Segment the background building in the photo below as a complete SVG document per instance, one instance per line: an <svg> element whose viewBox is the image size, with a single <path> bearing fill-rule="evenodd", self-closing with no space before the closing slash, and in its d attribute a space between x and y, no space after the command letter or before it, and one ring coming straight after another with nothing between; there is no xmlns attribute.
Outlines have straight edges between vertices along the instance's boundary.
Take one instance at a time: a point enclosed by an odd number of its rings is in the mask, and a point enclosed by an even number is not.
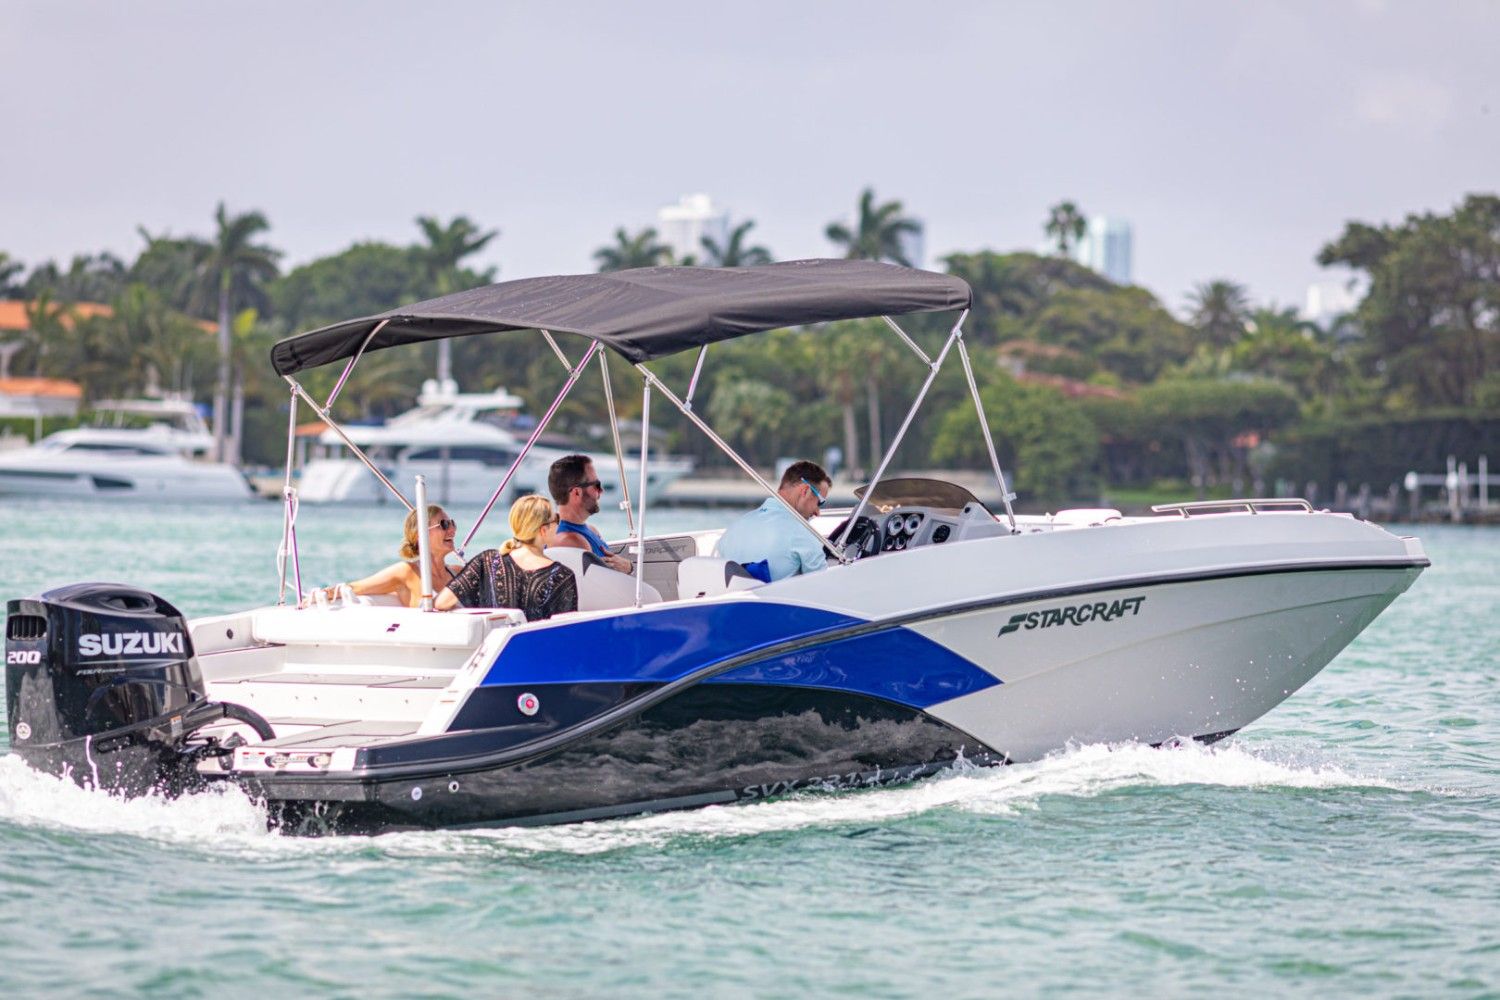
<svg viewBox="0 0 1500 1000"><path fill-rule="evenodd" d="M1121 285L1132 285L1133 234L1129 223L1121 219L1102 216L1093 216L1089 218L1085 234L1072 248L1070 255L1073 259Z"/></svg>
<svg viewBox="0 0 1500 1000"><path fill-rule="evenodd" d="M677 204L662 207L657 212L657 227L659 240L671 248L674 259L679 261L689 255L701 261L704 256L701 243L702 238L707 236L722 246L727 242L729 231L729 217L727 212L715 207L708 194L697 193L682 196Z"/></svg>

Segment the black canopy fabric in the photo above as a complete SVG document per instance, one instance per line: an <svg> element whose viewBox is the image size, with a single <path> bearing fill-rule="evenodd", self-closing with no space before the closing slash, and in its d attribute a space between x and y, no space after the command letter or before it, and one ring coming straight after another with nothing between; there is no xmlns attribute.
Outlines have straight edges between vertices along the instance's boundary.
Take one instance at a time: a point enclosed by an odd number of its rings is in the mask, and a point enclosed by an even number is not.
<svg viewBox="0 0 1500 1000"><path fill-rule="evenodd" d="M352 357L376 327L385 322L365 350L490 332L536 329L579 334L596 340L636 363L760 331L833 320L969 308L970 286L956 277L869 261L805 260L745 268L656 267L594 274L523 279L472 289L290 337L274 345L271 363L282 376Z"/></svg>

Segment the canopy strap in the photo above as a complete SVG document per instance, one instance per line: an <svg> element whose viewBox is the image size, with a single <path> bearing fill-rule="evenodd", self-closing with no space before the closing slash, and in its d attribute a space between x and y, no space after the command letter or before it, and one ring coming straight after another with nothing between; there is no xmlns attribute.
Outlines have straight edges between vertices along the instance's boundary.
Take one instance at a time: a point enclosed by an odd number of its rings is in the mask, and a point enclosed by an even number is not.
<svg viewBox="0 0 1500 1000"><path fill-rule="evenodd" d="M498 500L504 493L514 475L580 377L584 369L601 346L598 341L591 343L583 358L570 372L558 394L516 457L461 544L456 550L460 558L464 558L465 550Z"/></svg>
<svg viewBox="0 0 1500 1000"><path fill-rule="evenodd" d="M704 434L773 498L795 516L798 522L836 559L842 560L844 554L832 541L826 538L805 518L782 497L779 492L751 466L726 442L689 408L653 373L641 364L635 366L649 383L660 392L691 422L701 430Z"/></svg>
<svg viewBox="0 0 1500 1000"><path fill-rule="evenodd" d="M321 419L340 437L343 442L356 456L391 492L409 511L415 509L413 505L363 451L352 441L344 430L331 416L326 408L321 406L307 393L305 389L290 376L284 376L295 394L300 396Z"/></svg>

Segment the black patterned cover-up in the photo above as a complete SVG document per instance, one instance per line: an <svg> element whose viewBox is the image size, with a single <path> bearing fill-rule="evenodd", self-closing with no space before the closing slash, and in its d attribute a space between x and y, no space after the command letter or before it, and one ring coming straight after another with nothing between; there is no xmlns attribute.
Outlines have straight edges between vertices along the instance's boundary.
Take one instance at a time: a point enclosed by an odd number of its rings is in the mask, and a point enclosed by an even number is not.
<svg viewBox="0 0 1500 1000"><path fill-rule="evenodd" d="M531 572L521 569L510 556L493 549L480 553L466 564L448 587L464 607L518 608L530 622L545 619L557 613L576 611L578 604L577 583L572 571L558 562Z"/></svg>

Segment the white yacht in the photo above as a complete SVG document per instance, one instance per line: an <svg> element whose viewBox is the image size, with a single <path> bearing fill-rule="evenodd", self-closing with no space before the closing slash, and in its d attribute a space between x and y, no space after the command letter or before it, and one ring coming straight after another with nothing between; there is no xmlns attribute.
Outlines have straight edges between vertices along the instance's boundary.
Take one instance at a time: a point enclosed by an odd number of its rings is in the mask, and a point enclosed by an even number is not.
<svg viewBox="0 0 1500 1000"><path fill-rule="evenodd" d="M516 432L523 400L501 388L485 393L460 393L455 381L426 380L416 406L379 426L348 425L341 430L396 482L407 482L422 474L430 484L435 502L483 504L490 497L498 476L516 460L527 440ZM347 454L341 436L330 428L318 440L326 454L307 463L298 485L299 500L312 503L388 501L391 495L363 462ZM532 446L511 481L511 497L547 491L547 474L554 460L589 448L551 438L552 443ZM652 458L648 483L658 489L693 471L692 459L667 456ZM607 498L621 499L620 464L600 456L594 465ZM631 482L639 473L638 457L627 453L622 467Z"/></svg>
<svg viewBox="0 0 1500 1000"><path fill-rule="evenodd" d="M102 497L183 500L244 500L254 495L247 481L233 465L211 461L214 439L191 401L177 395L162 398L100 401L95 404L96 424L53 433L30 447L0 453L0 494L82 498Z"/></svg>

